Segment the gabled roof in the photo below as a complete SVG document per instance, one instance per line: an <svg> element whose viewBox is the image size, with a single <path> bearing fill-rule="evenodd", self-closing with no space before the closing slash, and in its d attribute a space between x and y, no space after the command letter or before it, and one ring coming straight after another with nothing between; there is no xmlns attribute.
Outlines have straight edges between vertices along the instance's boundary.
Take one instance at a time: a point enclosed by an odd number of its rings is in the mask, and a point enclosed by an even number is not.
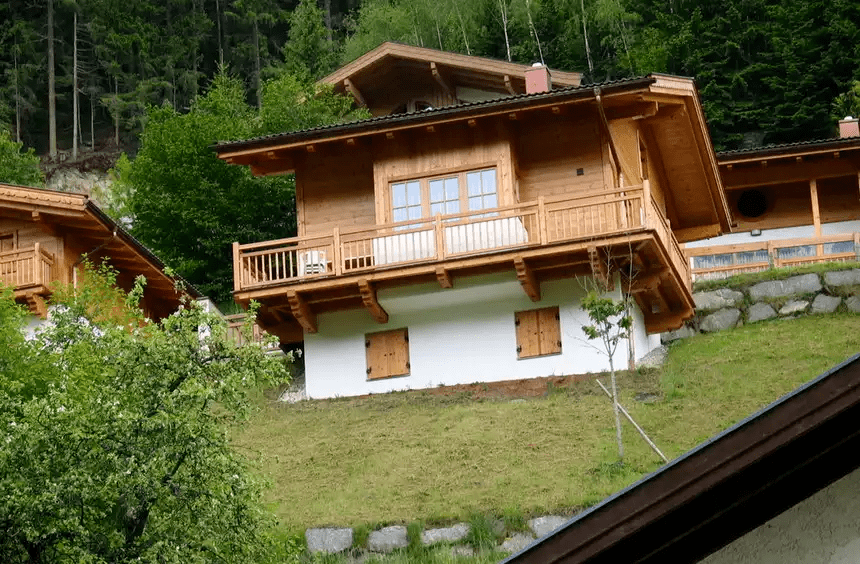
<svg viewBox="0 0 860 564"><path fill-rule="evenodd" d="M696 562L852 471L860 466L860 355L857 355L704 443L627 488L571 519L567 524L505 560L503 564L548 563L643 563Z"/></svg>
<svg viewBox="0 0 860 564"><path fill-rule="evenodd" d="M454 88L458 86L514 94L525 92L525 72L531 66L487 58L447 52L392 42L384 42L379 46L341 67L322 79L321 83L332 84L337 93L351 93L357 97L371 97L374 89L387 87L391 82L384 78L391 73L399 73L403 75L426 75L430 82L436 81ZM577 72L567 72L550 69L553 84L559 87L580 86L582 74Z"/></svg>
<svg viewBox="0 0 860 564"><path fill-rule="evenodd" d="M84 194L69 193L16 185L0 184L0 215L22 220L43 222L52 229L68 234L77 241L93 249L97 248L112 259L111 264L122 271L132 271L147 278L147 292L155 295L160 300L168 303L171 310L179 306L179 297L174 290L174 280L164 272L165 265L157 256L101 210L97 205ZM189 283L184 283L190 297L199 298L203 294Z"/></svg>

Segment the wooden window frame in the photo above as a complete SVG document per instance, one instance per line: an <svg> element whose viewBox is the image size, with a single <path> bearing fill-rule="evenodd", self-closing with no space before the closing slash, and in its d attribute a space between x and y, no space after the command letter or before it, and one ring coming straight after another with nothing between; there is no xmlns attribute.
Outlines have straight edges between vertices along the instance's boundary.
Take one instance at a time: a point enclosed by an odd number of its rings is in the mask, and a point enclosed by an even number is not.
<svg viewBox="0 0 860 564"><path fill-rule="evenodd" d="M385 331L365 334L366 367L367 381L407 376L411 374L411 368L409 356L409 339L407 327Z"/></svg>
<svg viewBox="0 0 860 564"><path fill-rule="evenodd" d="M14 251L14 250L18 249L18 241L17 230L12 230L14 231L0 232L0 240L7 238L11 239L12 243L12 247L10 250ZM0 250L2 250L2 245L0 245Z"/></svg>
<svg viewBox="0 0 860 564"><path fill-rule="evenodd" d="M457 169L442 173L429 176L400 178L393 179L388 182L386 195L388 219L392 222L411 221L419 218L408 218L400 220L394 220L395 209L409 208L408 200L406 206L395 207L394 196L394 186L397 185L418 182L419 186L422 215L420 219L428 219L436 216L431 213L432 204L438 202L431 202L430 182L456 178L458 183L458 192L459 212L446 213L440 214L444 216L479 211L469 209L468 174L493 170L495 177L495 189L496 207L501 207L501 190L499 174L499 168L497 164L489 164L484 166ZM482 199L493 193L487 192L480 195Z"/></svg>
<svg viewBox="0 0 860 564"><path fill-rule="evenodd" d="M515 312L515 324L517 347L517 360L562 354L560 311L558 306Z"/></svg>

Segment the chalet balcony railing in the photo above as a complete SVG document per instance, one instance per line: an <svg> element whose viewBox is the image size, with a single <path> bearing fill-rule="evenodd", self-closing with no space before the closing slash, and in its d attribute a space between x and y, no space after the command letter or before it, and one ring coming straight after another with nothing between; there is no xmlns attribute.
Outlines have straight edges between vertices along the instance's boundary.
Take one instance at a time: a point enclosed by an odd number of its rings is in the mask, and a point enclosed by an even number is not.
<svg viewBox="0 0 860 564"><path fill-rule="evenodd" d="M246 340L242 332L245 321L245 313L225 315L224 319L227 324L227 339L241 346L245 344ZM269 335L256 324L254 324L252 329L251 342L261 345L264 345L264 339ZM277 345L269 346L267 343L266 350L270 352L281 351Z"/></svg>
<svg viewBox="0 0 860 564"><path fill-rule="evenodd" d="M234 244L234 287L238 291L276 284L363 272L388 267L480 255L485 253L608 236L642 230L647 227L655 230L680 274L689 277L687 262L661 213L648 196L648 207L643 205L645 193L641 185L565 198L542 198L537 201L490 209L387 224L346 231L336 229L329 235L291 238L243 245Z"/></svg>
<svg viewBox="0 0 860 564"><path fill-rule="evenodd" d="M832 262L860 261L860 232L817 237L764 241L751 243L720 245L684 249L688 262L692 262L692 275L694 280L719 279L742 273L755 272L776 268Z"/></svg>
<svg viewBox="0 0 860 564"><path fill-rule="evenodd" d="M17 289L35 286L45 286L54 280L54 256L40 247L38 242L33 247L0 252L0 281L4 285Z"/></svg>

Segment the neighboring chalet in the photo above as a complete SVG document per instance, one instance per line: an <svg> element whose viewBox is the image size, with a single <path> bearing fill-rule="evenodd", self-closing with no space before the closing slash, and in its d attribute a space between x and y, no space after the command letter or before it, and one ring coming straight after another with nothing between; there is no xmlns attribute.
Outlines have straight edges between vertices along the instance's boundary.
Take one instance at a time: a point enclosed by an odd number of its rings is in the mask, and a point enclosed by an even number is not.
<svg viewBox="0 0 860 564"><path fill-rule="evenodd" d="M845 564L857 562L860 547L860 354L801 387L655 471L638 482L572 518L568 523L507 559L501 564L604 564L627 563L650 564L703 562L707 564Z"/></svg>
<svg viewBox="0 0 860 564"><path fill-rule="evenodd" d="M86 195L10 185L0 184L0 283L12 288L16 301L26 305L34 317L33 325L48 315L47 302L51 295L53 282L75 284L84 258L98 265L105 258L118 272L118 285L126 290L131 289L135 278L142 274L147 280L141 305L148 318L159 319L167 316L180 306L180 295L174 290L174 281L164 273L164 265L160 260L101 211ZM191 297L200 298L199 291L187 284L185 289Z"/></svg>
<svg viewBox="0 0 860 564"><path fill-rule="evenodd" d="M712 278L776 267L839 261L856 261L860 255L860 133L857 117L840 120L840 138L726 152L717 155L723 184L735 224L732 233L687 244L685 251L690 259L695 278Z"/></svg>
<svg viewBox="0 0 860 564"><path fill-rule="evenodd" d="M295 172L299 236L282 240L234 243L234 296L239 303L261 302L260 324L284 343L304 342L308 396L318 398L481 381L489 381L597 371L608 368L608 361L583 341L582 280L597 279L636 298L633 356L640 358L660 342L655 334L677 327L693 314L689 266L678 244L730 229L729 213L696 87L690 79L656 75L582 87L577 74L387 43L323 79L367 107L375 117L361 121L217 145L218 156L227 162L250 167L257 176Z"/></svg>

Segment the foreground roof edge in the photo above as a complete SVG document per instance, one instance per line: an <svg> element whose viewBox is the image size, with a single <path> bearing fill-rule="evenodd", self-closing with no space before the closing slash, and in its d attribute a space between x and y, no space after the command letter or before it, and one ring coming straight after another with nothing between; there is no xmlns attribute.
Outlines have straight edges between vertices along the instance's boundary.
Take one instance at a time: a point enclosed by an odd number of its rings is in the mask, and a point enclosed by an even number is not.
<svg viewBox="0 0 860 564"><path fill-rule="evenodd" d="M860 149L860 137L849 137L820 139L762 146L752 148L723 151L716 153L717 158L721 163L741 159L770 156L775 157L783 155L787 157L800 152L806 152L810 150L820 150L824 151L832 149L856 146Z"/></svg>
<svg viewBox="0 0 860 564"><path fill-rule="evenodd" d="M822 471L818 486L827 477L830 483L860 465L860 455L844 457L846 447L856 451L860 435L860 428L846 429L841 432L852 440L846 442L842 436L833 436L832 427L816 437L815 430L829 426L844 429L844 422L837 416L850 412L853 417L860 408L860 353L850 358L692 449L631 485L575 516L558 529L504 560L503 564L566 562L610 562L605 553L623 543L642 542L642 522L632 523L632 519L641 518L655 505L663 502L665 512L677 508L684 528L671 541L685 546L692 553L703 548L690 549L689 544L702 540L701 534L713 535L715 531L704 529L703 523L690 521L690 506L697 502L696 498L684 497L677 492L698 485L697 478L708 473L704 470L726 457L732 457L726 451L745 440L743 455L748 456L773 438L772 434L761 434L765 426L783 425L778 432L794 426L790 439L796 441L779 447L784 457L792 454L797 444L805 439L804 452L819 465L832 464L837 454L848 459L833 471ZM722 508L715 505L714 495L718 496L718 502L737 512L739 504L723 495L724 491L701 489L701 498L713 493L704 510L718 514ZM637 562L661 561L664 546L643 548ZM661 499L654 499L657 481L671 481L675 490ZM646 525L666 527L673 520L664 513L653 513ZM576 534L584 531L593 535L599 530L605 538L599 539L605 546L599 549L587 546L593 539ZM818 427L807 425L808 413L826 412L827 418L817 422ZM743 523L747 528L720 545L710 547L702 556L730 542L752 528L751 521ZM765 507L751 518L762 518L756 525L786 509L789 505L767 515ZM644 507L635 517L625 512L637 504ZM797 502L815 492L800 488L805 495L792 501ZM729 473L723 482L729 482L737 476ZM749 507L741 502L740 510L749 511ZM819 449L832 457L819 457ZM739 467L738 475L749 468ZM788 486L798 487L795 482L788 482ZM732 455L740 456L737 451L731 450ZM822 436L828 437L825 442L820 441ZM729 460L733 464L739 464L738 460ZM800 468L807 460L798 462Z"/></svg>

